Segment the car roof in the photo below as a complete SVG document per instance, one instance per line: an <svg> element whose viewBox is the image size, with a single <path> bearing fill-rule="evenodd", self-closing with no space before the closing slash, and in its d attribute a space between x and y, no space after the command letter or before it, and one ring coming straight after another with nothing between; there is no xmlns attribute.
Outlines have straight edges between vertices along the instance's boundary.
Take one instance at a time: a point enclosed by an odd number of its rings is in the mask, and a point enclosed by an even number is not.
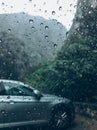
<svg viewBox="0 0 97 130"><path fill-rule="evenodd" d="M13 80L1 79L0 78L0 82L9 83L18 84L19 85L23 85L32 89L34 90L36 89L31 86L20 81Z"/></svg>
<svg viewBox="0 0 97 130"><path fill-rule="evenodd" d="M0 78L0 82L9 83L14 83L22 85L26 85L22 82L13 80L1 79Z"/></svg>

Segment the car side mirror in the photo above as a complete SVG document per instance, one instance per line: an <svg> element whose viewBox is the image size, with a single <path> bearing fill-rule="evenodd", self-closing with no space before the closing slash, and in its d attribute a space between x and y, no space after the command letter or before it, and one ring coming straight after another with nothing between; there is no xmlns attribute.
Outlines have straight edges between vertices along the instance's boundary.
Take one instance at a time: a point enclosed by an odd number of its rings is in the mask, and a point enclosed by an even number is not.
<svg viewBox="0 0 97 130"><path fill-rule="evenodd" d="M38 100L40 100L43 95L37 90L34 90L35 98Z"/></svg>

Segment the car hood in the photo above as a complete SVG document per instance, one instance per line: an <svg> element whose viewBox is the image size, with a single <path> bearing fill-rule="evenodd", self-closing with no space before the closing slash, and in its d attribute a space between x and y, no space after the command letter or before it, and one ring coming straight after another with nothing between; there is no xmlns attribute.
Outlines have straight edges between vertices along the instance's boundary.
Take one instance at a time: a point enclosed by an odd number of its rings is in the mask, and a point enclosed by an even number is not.
<svg viewBox="0 0 97 130"><path fill-rule="evenodd" d="M47 101L54 102L63 102L67 103L71 101L70 100L64 97L60 97L53 95L47 94L43 94L42 100L43 99Z"/></svg>

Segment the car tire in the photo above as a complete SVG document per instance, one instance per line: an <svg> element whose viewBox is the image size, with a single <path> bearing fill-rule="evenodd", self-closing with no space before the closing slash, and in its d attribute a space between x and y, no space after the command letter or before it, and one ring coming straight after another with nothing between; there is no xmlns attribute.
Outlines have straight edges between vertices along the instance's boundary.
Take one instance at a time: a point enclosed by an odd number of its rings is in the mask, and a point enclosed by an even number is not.
<svg viewBox="0 0 97 130"><path fill-rule="evenodd" d="M56 130L60 130L61 128L61 130L70 126L70 121L71 123L70 118L70 114L69 110L64 107L60 107L56 109L55 109L52 114L51 125L52 129Z"/></svg>

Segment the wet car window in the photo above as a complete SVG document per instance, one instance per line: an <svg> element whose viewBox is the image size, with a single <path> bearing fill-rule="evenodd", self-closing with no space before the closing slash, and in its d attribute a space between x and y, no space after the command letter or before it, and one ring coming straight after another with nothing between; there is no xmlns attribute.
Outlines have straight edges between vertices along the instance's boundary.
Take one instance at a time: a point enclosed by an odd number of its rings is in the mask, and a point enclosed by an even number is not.
<svg viewBox="0 0 97 130"><path fill-rule="evenodd" d="M32 88L31 90L30 88L23 85L11 83L3 83L4 88L6 92L5 96L6 95L17 96L34 96L34 92Z"/></svg>
<svg viewBox="0 0 97 130"><path fill-rule="evenodd" d="M97 129L97 62L97 0L19 0L0 0L0 128L6 128L31 125L40 124L40 125L47 124L53 129L59 130L63 129L84 130L93 130Z"/></svg>
<svg viewBox="0 0 97 130"><path fill-rule="evenodd" d="M6 93L6 91L3 83L1 81L0 86L0 95L5 95Z"/></svg>

